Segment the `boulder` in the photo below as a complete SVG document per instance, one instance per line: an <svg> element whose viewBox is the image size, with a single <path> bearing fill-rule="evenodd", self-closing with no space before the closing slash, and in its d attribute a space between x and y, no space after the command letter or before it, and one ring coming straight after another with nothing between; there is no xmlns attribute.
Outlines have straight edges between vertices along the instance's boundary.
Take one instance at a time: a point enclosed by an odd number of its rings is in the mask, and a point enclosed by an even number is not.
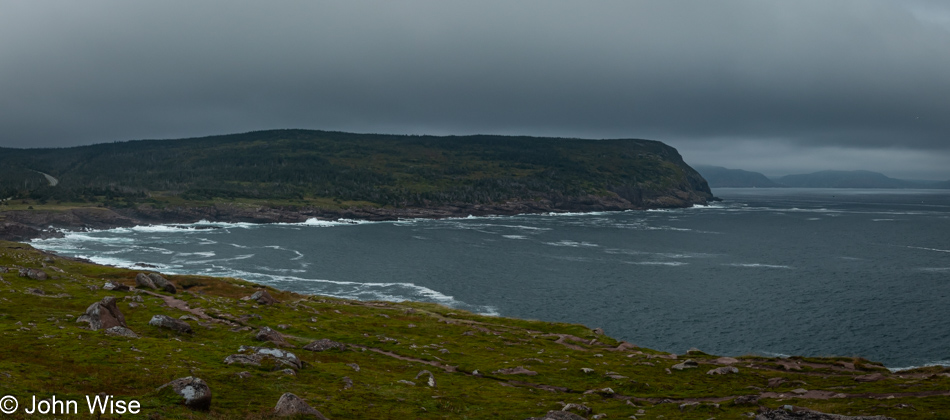
<svg viewBox="0 0 950 420"><path fill-rule="evenodd" d="M160 390L164 388L169 387L176 393L182 397L184 405L191 409L196 410L205 411L209 410L212 399L212 394L210 388L202 379L193 377L186 377L173 380L159 388Z"/></svg>
<svg viewBox="0 0 950 420"><path fill-rule="evenodd" d="M773 377L768 379L767 386L770 388L774 388L786 382L786 379L781 377Z"/></svg>
<svg viewBox="0 0 950 420"><path fill-rule="evenodd" d="M332 349L345 350L346 346L345 344L327 339L321 339L312 342L303 347L306 350L317 352L330 350Z"/></svg>
<svg viewBox="0 0 950 420"><path fill-rule="evenodd" d="M293 353L278 349L250 346L241 346L238 351L239 353L228 356L224 361L227 364L240 364L257 366L261 366L264 361L273 361L275 367L287 366L296 369L300 369L302 365L301 361Z"/></svg>
<svg viewBox="0 0 950 420"><path fill-rule="evenodd" d="M163 290L174 295L177 291L177 287L169 281L159 274L155 273L149 273L148 277L156 287L158 289Z"/></svg>
<svg viewBox="0 0 950 420"><path fill-rule="evenodd" d="M265 290L258 290L253 294L241 299L244 300L251 300L255 301L260 304L265 305L280 303L274 298Z"/></svg>
<svg viewBox="0 0 950 420"><path fill-rule="evenodd" d="M158 289L154 283L147 275L143 273L137 274L135 279L136 283L136 287L154 289Z"/></svg>
<svg viewBox="0 0 950 420"><path fill-rule="evenodd" d="M434 376L430 371L426 370L423 370L418 373L414 379L418 380L421 376L428 375L427 385L430 387L436 387L436 382L434 378Z"/></svg>
<svg viewBox="0 0 950 420"><path fill-rule="evenodd" d="M344 385L344 389L350 389L352 388L354 384L351 378L345 376L342 378Z"/></svg>
<svg viewBox="0 0 950 420"><path fill-rule="evenodd" d="M539 417L532 417L526 420L586 420L585 417L569 412L565 411L556 411L552 410L543 416Z"/></svg>
<svg viewBox="0 0 950 420"><path fill-rule="evenodd" d="M127 327L126 322L123 315L116 305L116 298L109 296L89 306L83 315L78 318L76 322L84 322L88 323L91 330L108 329L117 326Z"/></svg>
<svg viewBox="0 0 950 420"><path fill-rule="evenodd" d="M493 372L494 374L513 375L519 374L533 376L538 374L537 372L533 371L527 369L522 366L519 366L514 368L500 369Z"/></svg>
<svg viewBox="0 0 950 420"><path fill-rule="evenodd" d="M804 409L793 409L789 410L783 409L765 410L756 415L755 420L894 420L893 418L882 416L849 416L823 413Z"/></svg>
<svg viewBox="0 0 950 420"><path fill-rule="evenodd" d="M277 331L265 326L260 329L255 335L255 339L259 341L271 342L279 346L284 347L294 347L289 343L287 342L283 335L278 332Z"/></svg>
<svg viewBox="0 0 950 420"><path fill-rule="evenodd" d="M298 416L304 416L313 417L319 419L327 420L328 419L317 410L308 405L304 400L291 393L285 393L279 399L274 409L274 414L281 417Z"/></svg>
<svg viewBox="0 0 950 420"><path fill-rule="evenodd" d="M150 325L162 328L170 329L179 333L193 333L192 327L186 322L163 315L154 315L149 322Z"/></svg>
<svg viewBox="0 0 950 420"><path fill-rule="evenodd" d="M105 333L108 335L125 337L130 338L140 338L137 334L131 330L125 327L121 326L115 326L105 330Z"/></svg>
<svg viewBox="0 0 950 420"><path fill-rule="evenodd" d="M698 363L692 360L689 360L689 359L681 363L677 364L676 364L671 367L673 369L680 370L698 367Z"/></svg>
<svg viewBox="0 0 950 420"><path fill-rule="evenodd" d="M758 395L746 395L744 396L739 396L734 399L732 403L734 405L753 405L757 404L759 399Z"/></svg>
<svg viewBox="0 0 950 420"><path fill-rule="evenodd" d="M126 292L131 290L130 287L111 281L107 281L101 288L105 290L116 291L121 291Z"/></svg>
<svg viewBox="0 0 950 420"><path fill-rule="evenodd" d="M48 278L47 274L42 270L27 268L20 268L18 271L18 275L21 277L26 277L35 280L47 280Z"/></svg>
<svg viewBox="0 0 950 420"><path fill-rule="evenodd" d="M707 371L706 375L721 375L738 373L740 371L736 367L730 366L725 366L717 368Z"/></svg>
<svg viewBox="0 0 950 420"><path fill-rule="evenodd" d="M583 404L575 403L569 403L563 406L562 411L566 412L573 411L578 411L583 413L586 415L590 414L593 410L591 408Z"/></svg>

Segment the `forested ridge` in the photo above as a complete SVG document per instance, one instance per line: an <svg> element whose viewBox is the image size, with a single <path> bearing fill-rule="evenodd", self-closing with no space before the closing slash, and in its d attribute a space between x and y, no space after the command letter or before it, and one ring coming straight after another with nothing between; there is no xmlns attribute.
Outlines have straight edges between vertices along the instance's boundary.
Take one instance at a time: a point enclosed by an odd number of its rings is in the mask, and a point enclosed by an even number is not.
<svg viewBox="0 0 950 420"><path fill-rule="evenodd" d="M303 130L272 130L189 139L128 141L67 148L29 149L0 148L0 198L27 199L49 202L104 203L108 206L132 205L153 201L160 197L191 201L218 199L255 199L291 202L319 199L397 207L422 207L452 203L496 203L511 200L553 199L589 196L619 196L633 203L665 194L672 190L688 191L711 197L706 181L684 162L676 150L660 142L645 140L592 140L478 135L441 137L365 134ZM53 187L41 173L49 174L60 181Z"/></svg>

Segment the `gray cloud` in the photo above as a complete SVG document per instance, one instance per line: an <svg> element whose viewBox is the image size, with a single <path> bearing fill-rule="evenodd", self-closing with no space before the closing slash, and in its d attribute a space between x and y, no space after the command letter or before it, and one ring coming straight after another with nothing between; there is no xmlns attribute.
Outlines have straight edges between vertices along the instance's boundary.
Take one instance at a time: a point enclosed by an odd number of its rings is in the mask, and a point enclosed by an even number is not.
<svg viewBox="0 0 950 420"><path fill-rule="evenodd" d="M4 2L0 13L0 145L16 147L57 146L142 138L167 138L289 127L371 132L450 134L489 133L592 137L635 137L660 139L676 145L691 162L716 164L728 160L738 167L764 166L771 147L790 170L813 167L821 156L852 156L856 166L889 168L906 175L948 179L950 170L920 163L918 157L950 159L950 11L944 2L867 0L819 1L734 1L702 2L665 0L628 2L487 1L333 2L291 1L241 4L231 1L130 3L119 1L55 2Z"/></svg>

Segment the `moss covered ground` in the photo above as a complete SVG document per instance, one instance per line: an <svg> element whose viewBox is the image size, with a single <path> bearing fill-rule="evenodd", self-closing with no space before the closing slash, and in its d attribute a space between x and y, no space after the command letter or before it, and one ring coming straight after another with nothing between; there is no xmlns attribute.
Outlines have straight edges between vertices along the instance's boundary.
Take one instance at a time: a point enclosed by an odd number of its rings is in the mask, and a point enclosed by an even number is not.
<svg viewBox="0 0 950 420"><path fill-rule="evenodd" d="M426 419L529 418L574 402L590 408L590 412L574 411L588 418L605 413L607 418L727 419L746 418L762 406L772 408L788 405L847 415L885 415L899 419L950 418L950 373L944 368L931 368L893 373L873 362L849 358L769 358L749 356L728 360L698 352L686 355L672 355L622 343L585 326L484 316L427 303L364 302L284 292L235 279L188 276L167 276L179 289L178 293L103 290L107 280L134 287L137 271L101 266L45 254L21 243L0 242L0 381L0 395L16 396L22 408L31 397L83 400L86 395L105 394L142 403L141 414L121 418L270 418L278 398L287 391L296 394L330 419ZM277 347L274 343L255 341L255 333L264 326L282 333L304 366L295 372L267 363L256 366L223 363L243 345ZM107 296L115 297L128 325L140 338L117 337L90 330L76 320L91 304ZM191 411L173 394L157 388L171 380L189 376L199 377L209 384L213 394L210 411ZM176 318L188 315L193 334L181 334L147 324L157 313ZM345 344L347 348L315 352L301 348L316 339L328 339ZM265 289L280 302L268 306L241 298ZM42 270L50 278L38 281L17 274L20 267ZM736 367L739 372L713 376L706 372L726 365ZM429 386L426 376L416 378L423 369L432 372L436 386ZM680 370L673 368L689 358L699 366ZM55 418L95 418L81 409L79 415ZM8 418L44 418L24 414L21 410Z"/></svg>

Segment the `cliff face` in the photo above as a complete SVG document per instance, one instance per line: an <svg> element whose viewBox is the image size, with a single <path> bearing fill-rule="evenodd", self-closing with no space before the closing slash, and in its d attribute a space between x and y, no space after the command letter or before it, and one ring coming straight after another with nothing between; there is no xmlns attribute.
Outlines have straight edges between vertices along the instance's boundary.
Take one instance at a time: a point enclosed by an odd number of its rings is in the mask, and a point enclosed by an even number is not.
<svg viewBox="0 0 950 420"><path fill-rule="evenodd" d="M600 140L491 136L443 137L358 134L297 130L278 130L194 139L114 143L63 149L5 149L0 159L0 195L13 198L12 203L35 204L33 212L5 212L0 221L31 227L97 227L139 223L191 222L203 219L252 222L301 221L311 217L382 219L528 213L556 211L599 211L692 206L714 199L705 180L685 162L675 149L657 141L628 139ZM59 180L54 187L41 172ZM51 202L61 204L54 209L40 205ZM22 226L8 226L7 231L20 231Z"/></svg>

